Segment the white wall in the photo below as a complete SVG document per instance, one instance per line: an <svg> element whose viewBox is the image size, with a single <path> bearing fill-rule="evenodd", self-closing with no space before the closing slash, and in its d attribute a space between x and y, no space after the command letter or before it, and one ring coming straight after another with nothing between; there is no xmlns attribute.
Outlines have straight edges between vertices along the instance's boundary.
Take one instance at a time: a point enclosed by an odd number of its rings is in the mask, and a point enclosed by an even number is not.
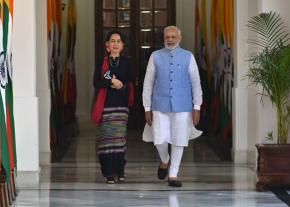
<svg viewBox="0 0 290 207"><path fill-rule="evenodd" d="M14 27L12 39L13 63L14 104L15 125L16 133L16 141L18 165L18 171L39 171L39 140L38 142L39 134L38 106L38 99L36 95L36 18L35 20L36 14L35 0L24 1L22 0L14 0Z"/></svg>
<svg viewBox="0 0 290 207"><path fill-rule="evenodd" d="M194 50L194 23L195 15L193 11L194 11L195 7L195 0L176 0L176 24L180 29L182 33L182 41L180 45L184 48L189 50L193 52ZM189 22L191 23L189 25L188 21Z"/></svg>
<svg viewBox="0 0 290 207"><path fill-rule="evenodd" d="M194 43L195 21L194 23L195 17L195 8L196 0L176 0L176 26L177 26L181 29L182 33L182 39L181 46L184 48L193 52L194 50ZM207 2L207 17L209 16L210 12L211 4L212 0L206 0ZM207 31L211 30L210 29L210 24L207 24ZM201 5L201 1L205 1L203 0L199 0L199 8ZM207 36L208 34L208 39L209 41L210 34L208 31Z"/></svg>
<svg viewBox="0 0 290 207"><path fill-rule="evenodd" d="M287 26L289 29L290 27L290 13L289 15L290 1L288 0L275 0L277 1L269 0L258 0L259 4L259 12L277 11L281 16L283 20Z"/></svg>
<svg viewBox="0 0 290 207"><path fill-rule="evenodd" d="M36 85L36 94L38 98L39 102L39 137L40 165L46 165L50 163L50 126L49 122L50 110L50 92L48 72L48 55L47 32L47 0L37 0L36 3L36 16L37 14L36 23L36 75L37 80Z"/></svg>
<svg viewBox="0 0 290 207"><path fill-rule="evenodd" d="M93 73L95 65L95 43L94 38L95 30L94 11L95 7L94 4L94 0L76 0L77 10L77 37L75 59L76 66L77 88L77 115L79 119L86 118L89 116L91 101L91 97L93 89L92 80L93 82Z"/></svg>
<svg viewBox="0 0 290 207"><path fill-rule="evenodd" d="M254 159L249 158L255 158L255 151L254 147L257 127L256 126L257 121L256 116L256 102L252 100L256 97L253 96L252 89L248 87L248 81L244 78L248 68L248 63L246 60L248 59L249 49L247 42L249 37L249 33L246 27L247 22L250 16L257 14L257 2L252 0L243 0L245 1L236 0L235 3L235 68L235 86L233 90L233 106L234 110L233 123L233 129L234 133L233 142L233 157L235 163L248 163L246 162L254 163Z"/></svg>

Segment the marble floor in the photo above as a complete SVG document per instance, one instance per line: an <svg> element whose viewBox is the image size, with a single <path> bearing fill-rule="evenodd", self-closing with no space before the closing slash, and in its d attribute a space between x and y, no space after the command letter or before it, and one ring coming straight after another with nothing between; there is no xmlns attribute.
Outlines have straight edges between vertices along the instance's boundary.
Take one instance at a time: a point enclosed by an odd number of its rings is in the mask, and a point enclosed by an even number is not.
<svg viewBox="0 0 290 207"><path fill-rule="evenodd" d="M181 207L193 207L198 206L205 207L210 206L225 207L229 206L242 207L255 207L259 206L272 207L280 207L287 206L290 202L290 191L276 192L256 192L254 186L256 180L254 166L236 165L230 162L222 162L206 145L202 137L190 142L189 146L186 150L182 162L180 172L180 179L183 183L183 187L177 189L168 187L166 181L159 181L156 176L156 172L158 165L158 157L152 144L142 142L140 132L134 131L129 132L127 151L126 182L122 184L118 183L111 185L106 184L100 173L100 167L97 159L95 147L96 147L95 138L96 131L92 125L88 122L80 123L80 136L77 138L71 138L71 144L64 156L59 162L49 164L45 166L41 166L39 181L33 182L19 175L17 182L19 191L17 199L13 205L18 207L22 206L59 207L67 206L72 207L88 206L107 207Z"/></svg>

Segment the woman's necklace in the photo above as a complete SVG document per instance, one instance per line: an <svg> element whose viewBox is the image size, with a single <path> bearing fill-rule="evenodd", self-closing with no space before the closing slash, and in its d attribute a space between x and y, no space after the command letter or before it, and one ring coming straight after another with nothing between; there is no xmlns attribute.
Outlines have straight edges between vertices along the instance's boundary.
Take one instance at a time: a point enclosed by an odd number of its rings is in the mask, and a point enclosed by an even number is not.
<svg viewBox="0 0 290 207"><path fill-rule="evenodd" d="M116 57L114 61L113 57L112 57L110 58L109 59L110 65L113 69L114 68L118 67L119 63L119 59L121 58L117 57Z"/></svg>

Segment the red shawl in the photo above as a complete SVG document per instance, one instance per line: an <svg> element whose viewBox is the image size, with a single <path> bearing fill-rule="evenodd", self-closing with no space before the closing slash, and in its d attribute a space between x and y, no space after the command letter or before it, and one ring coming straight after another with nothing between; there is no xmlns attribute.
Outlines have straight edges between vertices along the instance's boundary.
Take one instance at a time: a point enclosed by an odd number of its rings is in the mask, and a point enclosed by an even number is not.
<svg viewBox="0 0 290 207"><path fill-rule="evenodd" d="M101 122L102 115L106 98L107 88L100 88L97 95L95 104L93 108L92 115L92 121L98 126ZM134 103L134 87L132 82L130 80L129 85L129 107L132 107ZM104 79L104 74L108 71L109 67L109 57L105 55L102 67L102 72L101 79Z"/></svg>

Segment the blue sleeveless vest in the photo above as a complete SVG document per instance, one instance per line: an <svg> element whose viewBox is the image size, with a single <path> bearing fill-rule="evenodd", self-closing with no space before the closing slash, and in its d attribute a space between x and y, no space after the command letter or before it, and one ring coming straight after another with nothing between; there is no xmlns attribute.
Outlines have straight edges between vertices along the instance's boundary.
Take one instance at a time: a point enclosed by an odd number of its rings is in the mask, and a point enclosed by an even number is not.
<svg viewBox="0 0 290 207"><path fill-rule="evenodd" d="M155 78L152 97L152 107L151 105L153 111L168 112L190 112L193 110L192 95L192 88L188 70L191 56L192 53L186 50L182 49L178 47L177 49L171 50L165 48L158 50L153 53L155 69Z"/></svg>

